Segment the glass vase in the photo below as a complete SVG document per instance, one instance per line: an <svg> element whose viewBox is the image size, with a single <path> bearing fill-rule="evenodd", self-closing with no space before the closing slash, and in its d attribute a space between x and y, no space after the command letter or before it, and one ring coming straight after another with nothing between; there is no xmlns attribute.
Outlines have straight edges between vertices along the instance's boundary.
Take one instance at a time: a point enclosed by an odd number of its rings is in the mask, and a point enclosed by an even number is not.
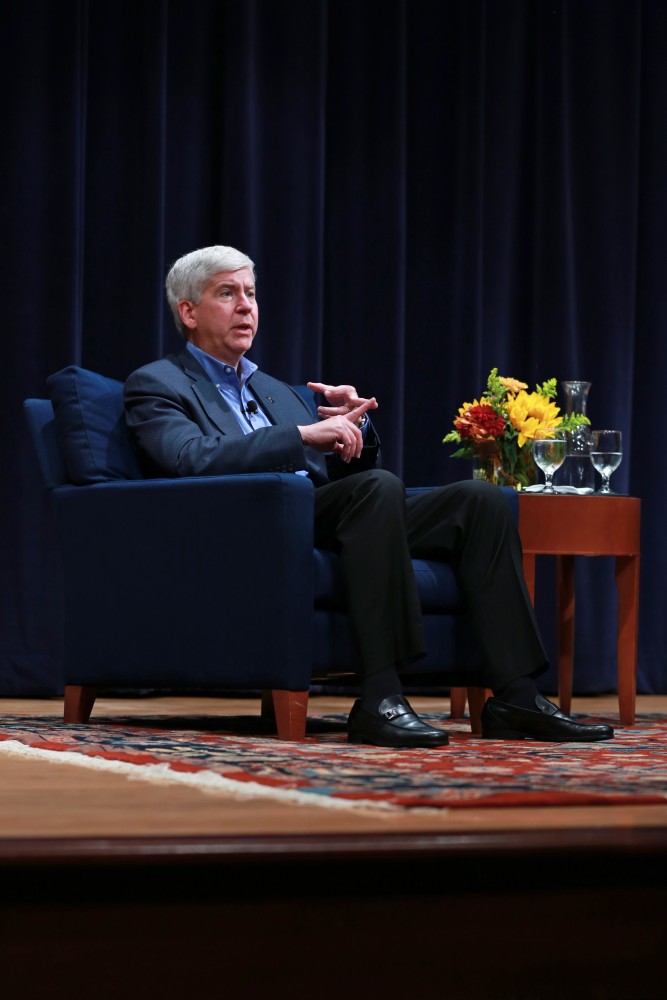
<svg viewBox="0 0 667 1000"><path fill-rule="evenodd" d="M498 485L499 481L498 475L501 464L501 459L500 448L496 442L485 442L477 445L475 457L473 459L473 479L486 481Z"/></svg>
<svg viewBox="0 0 667 1000"><path fill-rule="evenodd" d="M591 450L591 440L590 425L583 425L567 433L568 441L568 452L566 460L555 478L556 485L566 485L580 490L593 492L595 487L595 475L590 456ZM565 415L576 414L587 415L588 395L592 382L574 380L560 382L565 398Z"/></svg>
<svg viewBox="0 0 667 1000"><path fill-rule="evenodd" d="M519 451L516 463L512 471L505 465L501 446L495 440L477 444L476 454L473 460L473 478L487 481L495 485L506 486L519 490L538 481L538 471L532 455L532 449L528 446Z"/></svg>

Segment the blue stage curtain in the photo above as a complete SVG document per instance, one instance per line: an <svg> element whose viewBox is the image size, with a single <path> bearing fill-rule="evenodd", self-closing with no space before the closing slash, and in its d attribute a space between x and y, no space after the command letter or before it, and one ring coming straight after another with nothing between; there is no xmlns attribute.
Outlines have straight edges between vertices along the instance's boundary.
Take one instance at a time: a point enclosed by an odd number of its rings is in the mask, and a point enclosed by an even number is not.
<svg viewBox="0 0 667 1000"><path fill-rule="evenodd" d="M4 97L0 248L5 308L5 361L2 372L0 695L27 695L59 692L62 605L57 540L22 421L24 397L44 394L47 375L73 362L118 378L180 343L164 304L163 279L170 263L182 253L216 241L239 246L257 262L261 323L252 358L287 381L349 381L380 401L377 417L386 465L412 485L452 482L471 473L441 442L460 403L480 395L491 366L532 385L547 378L591 380L589 412L594 424L621 428L626 451L613 485L644 499L639 691L667 693L667 618L662 607L664 462L659 411L667 341L666 243L667 5L660 0L452 0L436 5L410 0L115 0L12 0L3 18L4 51L0 72ZM614 587L610 560L588 560L578 568L575 690L612 691L616 683ZM538 611L553 656L551 567L545 559L538 581ZM186 589L196 595L196 567Z"/></svg>

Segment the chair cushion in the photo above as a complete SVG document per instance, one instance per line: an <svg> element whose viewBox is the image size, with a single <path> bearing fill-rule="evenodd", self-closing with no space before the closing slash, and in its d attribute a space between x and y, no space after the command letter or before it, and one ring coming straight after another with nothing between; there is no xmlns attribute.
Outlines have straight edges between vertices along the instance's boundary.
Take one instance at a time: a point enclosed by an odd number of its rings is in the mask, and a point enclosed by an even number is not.
<svg viewBox="0 0 667 1000"><path fill-rule="evenodd" d="M123 383L72 364L47 378L47 384L55 415L57 437L69 478L73 483L81 485L117 480L144 478L137 454L127 432L124 413Z"/></svg>
<svg viewBox="0 0 667 1000"><path fill-rule="evenodd" d="M453 569L447 562L431 559L413 559L412 563L420 599L421 606L424 613L461 613L464 607L458 583Z"/></svg>

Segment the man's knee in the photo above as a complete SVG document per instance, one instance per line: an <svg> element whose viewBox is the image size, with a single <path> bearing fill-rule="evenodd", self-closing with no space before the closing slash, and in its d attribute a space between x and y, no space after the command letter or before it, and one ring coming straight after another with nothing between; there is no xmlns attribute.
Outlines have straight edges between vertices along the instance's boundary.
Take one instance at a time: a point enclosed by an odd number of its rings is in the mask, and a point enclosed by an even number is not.
<svg viewBox="0 0 667 1000"><path fill-rule="evenodd" d="M403 482L395 475L387 470L379 469L373 469L360 474L358 486L361 494L372 498L374 503L389 506L403 507L405 499L405 488Z"/></svg>
<svg viewBox="0 0 667 1000"><path fill-rule="evenodd" d="M485 480L471 479L462 481L459 485L465 493L472 497L479 498L481 502L495 503L499 498L506 502L501 488Z"/></svg>
<svg viewBox="0 0 667 1000"><path fill-rule="evenodd" d="M385 491L393 491L404 495L404 484L396 475L384 469L373 469L361 474L372 487Z"/></svg>
<svg viewBox="0 0 667 1000"><path fill-rule="evenodd" d="M465 516L486 518L490 520L513 520L512 507L503 489L486 481L469 479L460 481L442 488L442 496L447 508L451 509L452 505Z"/></svg>
<svg viewBox="0 0 667 1000"><path fill-rule="evenodd" d="M475 510L483 512L487 515L505 519L513 519L511 506L503 489L486 481L472 479L462 483L463 495L468 499Z"/></svg>

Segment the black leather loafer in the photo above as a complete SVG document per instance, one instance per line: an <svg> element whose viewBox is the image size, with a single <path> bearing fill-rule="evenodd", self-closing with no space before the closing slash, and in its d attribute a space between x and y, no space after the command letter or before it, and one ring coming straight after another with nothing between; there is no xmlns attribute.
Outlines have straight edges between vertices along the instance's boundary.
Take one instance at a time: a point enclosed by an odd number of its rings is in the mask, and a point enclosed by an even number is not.
<svg viewBox="0 0 667 1000"><path fill-rule="evenodd" d="M363 708L359 699L355 702L348 720L348 741L382 747L397 748L427 748L447 745L449 740L446 732L430 726L421 721L403 696L399 695L385 698L378 707L377 713L373 713Z"/></svg>
<svg viewBox="0 0 667 1000"><path fill-rule="evenodd" d="M535 701L536 709L532 710L511 705L490 697L485 704L481 714L482 738L511 740L528 739L555 742L591 742L611 739L614 735L613 728L604 724L590 725L579 723L564 714L554 705L541 695L537 695Z"/></svg>

